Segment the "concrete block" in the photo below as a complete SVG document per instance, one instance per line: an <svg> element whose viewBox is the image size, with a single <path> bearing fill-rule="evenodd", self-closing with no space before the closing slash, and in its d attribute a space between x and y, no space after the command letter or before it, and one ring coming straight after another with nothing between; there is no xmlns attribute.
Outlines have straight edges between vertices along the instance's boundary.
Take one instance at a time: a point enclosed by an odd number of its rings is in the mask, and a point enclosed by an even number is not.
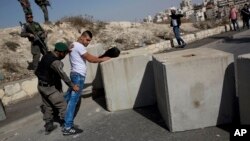
<svg viewBox="0 0 250 141"><path fill-rule="evenodd" d="M38 93L38 91L37 86L38 82L37 78L36 78L22 82L21 86L22 88L26 93L28 95L31 97Z"/></svg>
<svg viewBox="0 0 250 141"><path fill-rule="evenodd" d="M16 84L12 84L4 86L5 94L7 96L11 96L15 94L21 90L20 84L18 83L14 83Z"/></svg>
<svg viewBox="0 0 250 141"><path fill-rule="evenodd" d="M5 110L4 110L1 100L0 101L0 121L7 119L6 118Z"/></svg>
<svg viewBox="0 0 250 141"><path fill-rule="evenodd" d="M21 100L27 97L28 95L24 92L26 91L21 90L21 91L11 96L11 103L14 102L20 101Z"/></svg>
<svg viewBox="0 0 250 141"><path fill-rule="evenodd" d="M6 96L5 95L2 99L2 102L4 106L6 106L10 104L12 99L12 97Z"/></svg>
<svg viewBox="0 0 250 141"><path fill-rule="evenodd" d="M87 62L87 66L88 66L87 70L87 74L86 78L85 83L88 83L93 85L93 88L100 89L104 88L103 87L102 79L99 64L95 63L91 63ZM87 47L88 52L93 55L98 56L102 55L105 52L104 47L102 44L97 44Z"/></svg>
<svg viewBox="0 0 250 141"><path fill-rule="evenodd" d="M187 43L190 43L196 40L195 34L188 34L183 36L183 40Z"/></svg>
<svg viewBox="0 0 250 141"><path fill-rule="evenodd" d="M249 104L250 98L250 86L249 88L250 80L250 66L249 68L250 62L250 54L245 54L240 56L239 56L237 60L237 81L237 93L239 97L239 104L240 118L241 124L245 124L250 125L250 107L249 109L250 103Z"/></svg>
<svg viewBox="0 0 250 141"><path fill-rule="evenodd" d="M232 26L230 28L230 24L226 24L228 25L224 25L226 26L224 27L226 32L230 31Z"/></svg>
<svg viewBox="0 0 250 141"><path fill-rule="evenodd" d="M174 47L178 46L178 43L175 37L172 41L172 43Z"/></svg>
<svg viewBox="0 0 250 141"><path fill-rule="evenodd" d="M159 54L153 56L154 73L157 101L159 110L169 130L173 132L178 131L182 131L213 126L220 124L229 123L232 121L233 109L233 101L235 97L234 72L233 62L234 60L233 55L231 54L216 50L207 48L199 48L195 49L190 49L182 51L178 51L169 53Z"/></svg>
<svg viewBox="0 0 250 141"><path fill-rule="evenodd" d="M159 43L159 51L162 51L167 50L172 48L171 45L170 41L168 41L170 40Z"/></svg>
<svg viewBox="0 0 250 141"><path fill-rule="evenodd" d="M0 89L0 99L2 99L4 95L5 94L3 89Z"/></svg>
<svg viewBox="0 0 250 141"><path fill-rule="evenodd" d="M164 42L166 43L165 44L163 50L168 50L172 49L171 41L169 40Z"/></svg>
<svg viewBox="0 0 250 141"><path fill-rule="evenodd" d="M130 56L130 55L117 58L101 63L101 68L104 85L105 93L107 108L110 111L115 111L151 105L156 102L154 80L152 64L152 55L144 55Z"/></svg>
<svg viewBox="0 0 250 141"><path fill-rule="evenodd" d="M205 31L200 31L195 33L195 38L198 40L202 39L206 37L206 31L204 30Z"/></svg>

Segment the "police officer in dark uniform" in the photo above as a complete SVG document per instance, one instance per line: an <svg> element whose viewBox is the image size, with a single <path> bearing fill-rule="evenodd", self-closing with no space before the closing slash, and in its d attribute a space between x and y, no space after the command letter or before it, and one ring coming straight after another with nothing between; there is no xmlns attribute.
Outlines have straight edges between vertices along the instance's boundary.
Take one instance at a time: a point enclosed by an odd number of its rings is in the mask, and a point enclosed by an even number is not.
<svg viewBox="0 0 250 141"><path fill-rule="evenodd" d="M26 22L22 27L21 37L27 37L31 43L31 52L33 56L32 67L31 69L36 70L40 57L41 52L44 56L46 54L48 50L47 46L45 42L46 36L47 38L47 34L44 30L40 25L39 23L33 21L33 17L32 14L26 14Z"/></svg>
<svg viewBox="0 0 250 141"><path fill-rule="evenodd" d="M45 23L50 23L49 20L49 18L47 6L50 6L50 4L48 0L35 0L35 2L42 10L44 14L44 17Z"/></svg>
<svg viewBox="0 0 250 141"><path fill-rule="evenodd" d="M18 0L20 3L22 7L25 14L25 15L28 14L32 14L32 10L31 9L29 0Z"/></svg>
<svg viewBox="0 0 250 141"><path fill-rule="evenodd" d="M41 96L43 104L43 119L45 122L45 133L47 134L54 130L56 126L54 126L53 121L54 117L53 111L57 110L59 114L57 115L59 116L61 120L61 124L63 124L65 112L66 110L67 104L63 96L62 89L61 79L71 88L75 91L76 91L80 90L78 86L73 84L69 78L63 70L63 63L60 61L67 55L68 51L68 48L66 44L62 43L56 43L54 52L49 52L45 55L42 58L35 72L35 73L38 78L38 90Z"/></svg>

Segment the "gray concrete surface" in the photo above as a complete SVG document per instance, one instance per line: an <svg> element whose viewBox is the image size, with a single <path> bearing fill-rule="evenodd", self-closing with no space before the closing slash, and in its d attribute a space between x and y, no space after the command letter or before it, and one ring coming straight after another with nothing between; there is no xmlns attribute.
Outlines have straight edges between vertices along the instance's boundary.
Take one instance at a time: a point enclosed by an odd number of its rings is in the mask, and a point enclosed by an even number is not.
<svg viewBox="0 0 250 141"><path fill-rule="evenodd" d="M250 54L243 54L245 55L240 55L237 60L237 71L238 81L237 85L238 91L237 90L239 98L240 118L241 124L243 124L250 125L250 104L249 105L250 97L250 85L249 87L250 81Z"/></svg>
<svg viewBox="0 0 250 141"><path fill-rule="evenodd" d="M147 54L141 55L127 55L117 58L115 58L106 62L101 63L101 69L103 78L104 86L107 108L110 111L115 111L134 108L139 107L152 105L156 103L154 80L152 60L152 56Z"/></svg>
<svg viewBox="0 0 250 141"><path fill-rule="evenodd" d="M43 125L42 116L39 111L27 117L23 118L17 122L11 123L6 126L0 127L0 141L70 141L99 141L97 140L106 141L146 141L157 141L176 140L195 141L193 140L202 141L212 141L228 140L229 138L228 129L215 127L201 129L183 132L175 133L170 133L165 126L163 121L158 111L156 106L153 106L142 108L119 111L120 112L108 112L101 106L105 101L104 97L100 97L92 101L92 98L83 98L81 107L76 118L75 123L78 127L83 129L85 131L81 134L72 136L64 137L61 132L59 127L49 135L44 135L44 130Z"/></svg>
<svg viewBox="0 0 250 141"><path fill-rule="evenodd" d="M189 130L224 124L231 123L233 118L233 103L235 95L234 90L234 78L227 78L234 74L233 67L233 63L234 59L232 54L208 48L197 48L195 49L188 49L183 51L179 51L154 55L153 60L157 101L159 109L168 127L172 132Z"/></svg>
<svg viewBox="0 0 250 141"><path fill-rule="evenodd" d="M57 129L48 136L44 136L42 116L39 111L40 96L37 96L33 98L14 105L6 106L6 113L7 119L3 121L0 121L0 141L62 141L67 140L80 141L84 140L89 141L95 141L99 140L108 141L112 140L127 141L167 141L211 141L229 141L229 131L232 125L226 125L215 127L211 127L188 131L171 133L165 125L164 121L160 114L156 105L153 106L136 109L125 110L113 113L105 111L105 98L102 96L96 99L92 100L92 98L82 98L82 104L79 112L76 118L76 123L80 128L85 129L83 133L75 136L63 137L60 131L60 128ZM250 48L249 44L250 40L250 31L249 30L242 32L228 32L192 43L188 44L186 49L199 47L215 41L222 40L220 44L212 44L209 47L232 53L236 56L250 52ZM236 36L235 34L235 39L231 38L235 33L240 33ZM184 50L177 48L170 51ZM235 124L239 121L236 119Z"/></svg>

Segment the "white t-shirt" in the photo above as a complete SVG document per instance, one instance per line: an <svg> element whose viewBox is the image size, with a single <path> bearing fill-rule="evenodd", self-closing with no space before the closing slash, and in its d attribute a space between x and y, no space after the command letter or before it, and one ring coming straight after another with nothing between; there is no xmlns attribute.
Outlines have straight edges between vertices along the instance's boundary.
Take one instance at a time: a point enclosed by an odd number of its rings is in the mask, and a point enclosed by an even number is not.
<svg viewBox="0 0 250 141"><path fill-rule="evenodd" d="M69 58L71 66L71 72L76 72L82 75L82 76L86 76L87 67L86 62L86 60L82 58L82 55L86 53L87 51L85 46L78 42L74 42L73 44L72 42L73 46L71 53L70 51Z"/></svg>
<svg viewBox="0 0 250 141"><path fill-rule="evenodd" d="M178 24L177 25L177 20L176 19L172 19L172 24L173 26L177 26Z"/></svg>

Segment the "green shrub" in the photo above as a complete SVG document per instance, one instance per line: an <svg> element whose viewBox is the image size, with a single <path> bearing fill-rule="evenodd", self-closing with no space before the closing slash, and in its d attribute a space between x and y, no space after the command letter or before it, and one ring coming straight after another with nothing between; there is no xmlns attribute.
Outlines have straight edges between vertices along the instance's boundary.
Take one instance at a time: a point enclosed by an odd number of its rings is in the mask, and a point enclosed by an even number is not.
<svg viewBox="0 0 250 141"><path fill-rule="evenodd" d="M14 72L19 72L20 65L18 65L20 64L16 62L16 63L8 61L6 62L4 62L2 68L6 70L7 72L16 73Z"/></svg>
<svg viewBox="0 0 250 141"><path fill-rule="evenodd" d="M7 41L6 43L5 41L5 46L8 46L6 47L12 51L16 51L17 48L21 46L17 43L11 41Z"/></svg>
<svg viewBox="0 0 250 141"><path fill-rule="evenodd" d="M69 23L74 27L79 30L80 29L84 27L85 28L91 31L94 35L98 34L100 30L105 28L107 23L106 23L102 21L94 21L93 16L84 15L86 16L84 16L80 15L78 16L74 16L64 17L59 21L56 22L56 25L60 25L63 22L67 22Z"/></svg>

